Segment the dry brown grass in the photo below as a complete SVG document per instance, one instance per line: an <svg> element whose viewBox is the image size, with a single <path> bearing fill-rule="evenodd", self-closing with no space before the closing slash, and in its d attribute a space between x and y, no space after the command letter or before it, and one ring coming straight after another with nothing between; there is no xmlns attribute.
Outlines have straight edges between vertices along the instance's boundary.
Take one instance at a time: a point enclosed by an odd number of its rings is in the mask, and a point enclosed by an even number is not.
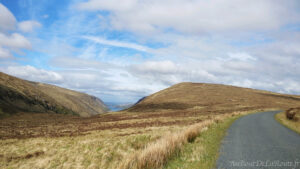
<svg viewBox="0 0 300 169"><path fill-rule="evenodd" d="M147 143L152 142L158 139L168 132L175 132L181 129L177 126L167 126L165 127L161 127L133 128L119 129L99 131L94 131L86 135L67 137L58 137L50 138L44 137L21 139L10 139L0 140L0 168L68 168L113 169L117 168L121 160L138 150L143 148ZM37 155L36 152L43 152Z"/></svg>
<svg viewBox="0 0 300 169"><path fill-rule="evenodd" d="M171 116L163 116L158 115L154 114L147 114L139 113L135 114L131 113L115 113L107 114L99 116L95 116L87 118L83 118L75 116L71 116L55 114L37 113L21 113L6 118L0 121L0 139L17 138L47 137L77 136L81 135L85 135L92 131L97 131L118 129L137 128L159 127L168 126L185 126L189 125L205 120L208 116L201 114L190 116L183 116L179 114ZM165 115L167 114L161 113Z"/></svg>
<svg viewBox="0 0 300 169"><path fill-rule="evenodd" d="M12 116L4 120L0 121L0 135L9 137L0 139L0 168L89 168L94 169L98 168L113 169L117 168L128 160L128 164L137 165L128 158L134 156L140 160L139 166L152 165L158 166L165 163L169 158L180 151L182 146L192 140L202 130L207 129L203 125L208 121L215 123L222 120L216 117L234 116L234 114L209 114L211 115L200 114L184 116L177 114L177 116L157 116L156 114L132 113L112 113L103 116L87 118L57 115L49 116L45 114L23 114L27 116ZM9 136L9 131L18 133L24 137L18 139L18 135L10 134ZM162 161L156 160L158 155Z"/></svg>
<svg viewBox="0 0 300 169"><path fill-rule="evenodd" d="M145 168L157 168L165 163L170 156L174 155L174 153L179 150L186 141L185 137L182 135L177 133L175 134L170 134L162 139L158 140L158 141L151 144L145 149L143 151L136 153L124 164L119 167L123 169L132 168L136 168L140 169Z"/></svg>
<svg viewBox="0 0 300 169"><path fill-rule="evenodd" d="M104 115L87 118L83 118L72 116L67 116L55 114L30 114L26 113L8 117L0 121L0 168L99 168L114 169L118 167L121 161L137 151L145 148L148 143L156 141L168 133L174 133L200 121L206 120L208 116L200 114L192 116L183 116L179 113L175 116L162 116L156 114L128 113L112 113ZM36 152L44 152L38 156L33 156L29 158L23 158Z"/></svg>
<svg viewBox="0 0 300 169"><path fill-rule="evenodd" d="M160 168L166 163L168 159L180 152L184 144L188 142L193 142L194 140L202 131L207 129L207 127L214 123L218 123L229 117L236 116L242 114L241 112L237 112L229 114L216 116L211 119L203 121L199 123L193 125L181 131L174 133L170 133L166 135L160 139L155 142L148 144L146 148L135 152L135 153L128 158L123 161L119 167L121 169L141 169Z"/></svg>

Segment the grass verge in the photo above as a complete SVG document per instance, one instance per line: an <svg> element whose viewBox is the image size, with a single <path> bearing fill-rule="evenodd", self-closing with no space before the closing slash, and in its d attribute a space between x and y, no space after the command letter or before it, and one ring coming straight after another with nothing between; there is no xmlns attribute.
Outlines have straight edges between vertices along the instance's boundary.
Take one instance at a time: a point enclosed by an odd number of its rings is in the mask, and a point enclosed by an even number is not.
<svg viewBox="0 0 300 169"><path fill-rule="evenodd" d="M298 121L288 120L285 115L285 112L279 112L281 113L277 113L275 116L275 119L280 123L290 129L295 131L296 132L300 134L300 121Z"/></svg>
<svg viewBox="0 0 300 169"><path fill-rule="evenodd" d="M236 116L225 119L223 122L215 123L208 127L208 129L200 134L194 141L186 144L181 152L178 156L174 156L171 160L170 159L164 167L166 169L188 169L192 168L197 169L210 169L215 167L215 163L218 157L218 154L222 139L226 134L227 130L230 126L239 116Z"/></svg>

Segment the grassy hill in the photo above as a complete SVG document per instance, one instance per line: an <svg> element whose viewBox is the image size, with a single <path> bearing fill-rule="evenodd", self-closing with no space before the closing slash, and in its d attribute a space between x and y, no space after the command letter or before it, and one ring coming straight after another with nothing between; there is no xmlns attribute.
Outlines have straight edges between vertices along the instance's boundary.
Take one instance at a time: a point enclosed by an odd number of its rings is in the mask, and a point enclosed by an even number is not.
<svg viewBox="0 0 300 169"><path fill-rule="evenodd" d="M61 114L72 114L81 116L85 117L106 112L107 108L101 100L93 96L78 92L62 88L52 85L40 83L33 82L24 80L14 77L8 75L0 72L0 114L13 114L19 112L53 112Z"/></svg>
<svg viewBox="0 0 300 169"><path fill-rule="evenodd" d="M238 111L271 108L285 109L299 105L300 105L300 96L281 94L259 90L225 85L215 84L193 83L186 83L181 83L153 94L145 98L126 111L133 112L158 112L170 110L170 111L185 110L185 113L194 111L207 113L212 112L225 113L231 111Z"/></svg>

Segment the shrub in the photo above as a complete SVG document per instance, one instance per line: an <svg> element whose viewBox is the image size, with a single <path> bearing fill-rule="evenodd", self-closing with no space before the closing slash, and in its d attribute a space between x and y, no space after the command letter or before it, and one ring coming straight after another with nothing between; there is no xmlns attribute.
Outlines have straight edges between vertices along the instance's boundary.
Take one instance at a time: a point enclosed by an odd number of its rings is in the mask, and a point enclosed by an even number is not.
<svg viewBox="0 0 300 169"><path fill-rule="evenodd" d="M289 109L285 112L286 116L287 119L291 120L295 120L296 112L297 110L293 108Z"/></svg>

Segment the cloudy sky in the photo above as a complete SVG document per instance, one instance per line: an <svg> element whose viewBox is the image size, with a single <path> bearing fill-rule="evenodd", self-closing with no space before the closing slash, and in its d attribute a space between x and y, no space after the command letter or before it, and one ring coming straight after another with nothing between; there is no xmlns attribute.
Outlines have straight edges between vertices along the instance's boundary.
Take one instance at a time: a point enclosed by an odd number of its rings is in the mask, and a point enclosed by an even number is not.
<svg viewBox="0 0 300 169"><path fill-rule="evenodd" d="M0 71L29 80L48 83L88 93L97 96L107 102L134 102L140 98L177 83L185 81L226 84L294 94L300 94L300 0L294 0L50 0L0 0Z"/></svg>

